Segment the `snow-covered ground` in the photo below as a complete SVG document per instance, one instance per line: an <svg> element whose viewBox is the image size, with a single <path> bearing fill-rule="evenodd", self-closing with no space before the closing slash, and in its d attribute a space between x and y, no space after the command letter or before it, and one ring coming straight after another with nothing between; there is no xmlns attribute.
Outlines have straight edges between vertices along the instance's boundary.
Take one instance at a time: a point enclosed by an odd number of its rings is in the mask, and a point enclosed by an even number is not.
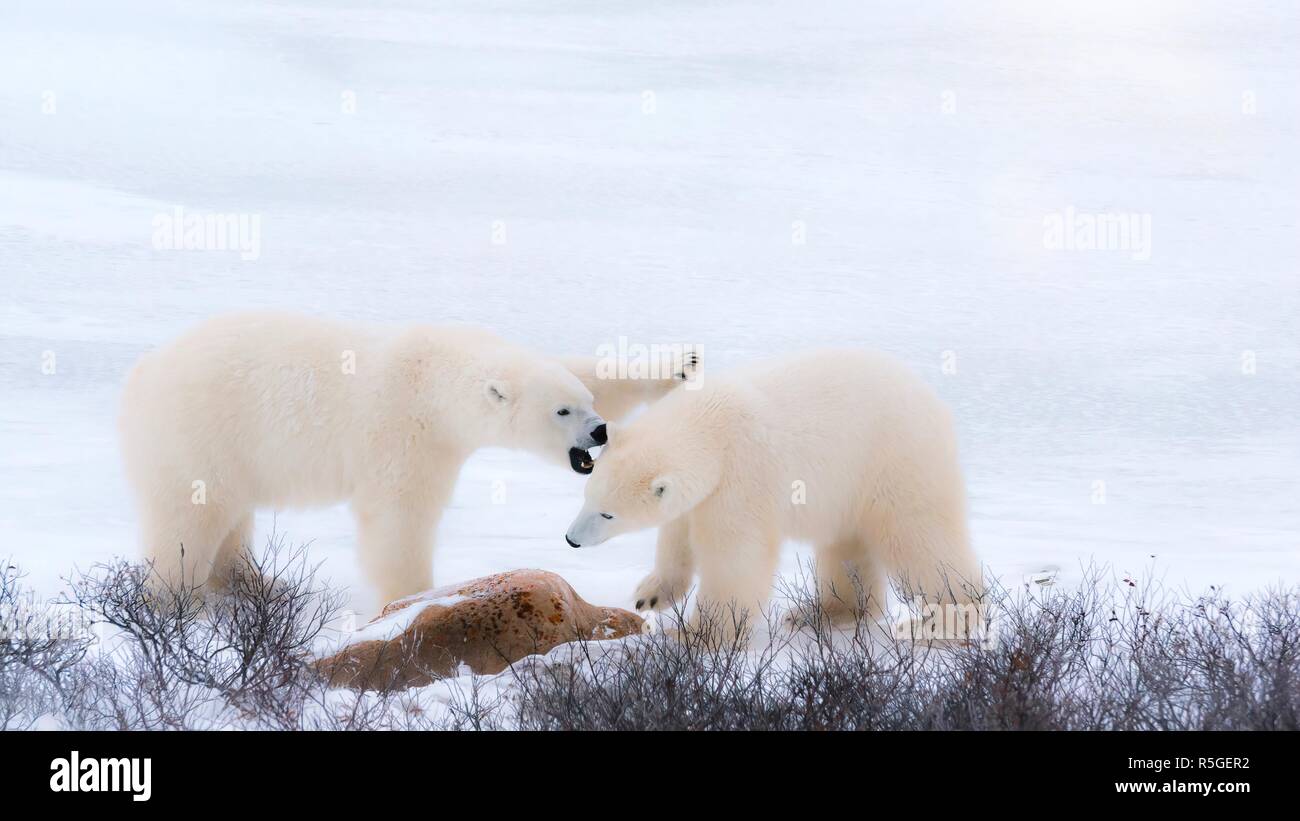
<svg viewBox="0 0 1300 821"><path fill-rule="evenodd" d="M0 547L47 593L74 567L135 552L135 525L116 450L113 416L122 379L134 359L196 321L224 310L277 307L380 322L471 320L549 352L589 352L612 339L703 344L708 369L826 342L880 347L904 356L951 401L960 424L978 553L1004 579L1056 567L1067 581L1087 561L1163 576L1168 584L1249 590L1300 576L1300 231L1300 89L1300 10L1293 3L1161 0L869 3L468 0L116 0L6 0L0 7ZM580 502L583 479L520 454L492 451L469 462L439 533L436 572L440 584L525 565L561 572L589 601L623 606L652 561L653 533L574 552L562 536ZM274 526L294 540L312 542L329 578L352 587L359 612L375 610L354 560L352 521L345 508L278 512ZM155 217L176 209L260 218L257 259L233 251L155 248ZM1047 228L1070 208L1075 215L1136 214L1150 241L1119 250L1054 249Z"/></svg>

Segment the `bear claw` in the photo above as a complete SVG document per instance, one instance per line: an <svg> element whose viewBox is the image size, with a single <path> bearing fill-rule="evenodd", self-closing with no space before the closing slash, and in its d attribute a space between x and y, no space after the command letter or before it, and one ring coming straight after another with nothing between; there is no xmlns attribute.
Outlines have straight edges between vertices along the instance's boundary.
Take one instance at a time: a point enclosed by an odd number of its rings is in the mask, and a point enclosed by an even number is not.
<svg viewBox="0 0 1300 821"><path fill-rule="evenodd" d="M663 602L663 608L667 608L676 602L684 593L688 582L676 579L665 580L653 573L643 579L634 591L636 610L660 610L660 602Z"/></svg>

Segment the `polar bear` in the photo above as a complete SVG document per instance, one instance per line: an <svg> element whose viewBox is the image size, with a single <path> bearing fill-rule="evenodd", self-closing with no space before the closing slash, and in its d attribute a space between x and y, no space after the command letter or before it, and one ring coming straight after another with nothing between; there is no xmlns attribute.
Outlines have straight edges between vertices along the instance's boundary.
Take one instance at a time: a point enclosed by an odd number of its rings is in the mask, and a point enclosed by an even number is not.
<svg viewBox="0 0 1300 821"><path fill-rule="evenodd" d="M654 570L634 591L636 609L667 609L682 597L698 570L700 604L735 605L751 613L760 612L769 597L782 539L806 540L814 543L820 603L832 620L854 615L865 595L870 615L880 616L889 577L934 600L967 601L981 589L980 568L969 543L964 486L950 413L929 387L902 365L886 355L855 350L830 350L793 355L714 375L699 390L671 392L629 425L614 427L585 488L585 504L565 535L571 547L595 546L619 534L659 526Z"/></svg>
<svg viewBox="0 0 1300 821"><path fill-rule="evenodd" d="M488 331L467 326L419 326L402 329L375 328L290 314L254 313L225 316L207 321L142 360L132 370L124 390L119 427L126 472L140 509L144 552L163 581L220 587L251 538L254 510L260 507L303 507L350 501L357 521L361 566L385 602L431 588L432 536L463 462L479 447L501 446L528 450L587 473L588 449L605 443L606 425L592 408L593 396L577 377L553 361L506 342Z"/></svg>
<svg viewBox="0 0 1300 821"><path fill-rule="evenodd" d="M578 377L594 395L594 411L607 422L621 421L640 406L653 403L678 386L696 380L701 368L701 357L699 351L689 350L674 356L670 368L664 368L662 374L656 369L650 376L622 375L607 372L615 369L602 366L602 358L594 356L568 356L559 358L559 362Z"/></svg>

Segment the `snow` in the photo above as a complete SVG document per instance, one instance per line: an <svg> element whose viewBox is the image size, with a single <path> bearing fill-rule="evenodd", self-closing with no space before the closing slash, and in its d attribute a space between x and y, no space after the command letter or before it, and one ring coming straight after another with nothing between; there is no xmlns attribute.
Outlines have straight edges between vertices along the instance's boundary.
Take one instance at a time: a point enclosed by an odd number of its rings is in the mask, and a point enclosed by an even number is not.
<svg viewBox="0 0 1300 821"><path fill-rule="evenodd" d="M404 634L417 617L427 609L434 606L451 607L461 602L469 600L469 596L454 594L420 601L403 607L375 620L352 632L342 634L342 643L330 650L332 652L357 643L372 641L390 641Z"/></svg>
<svg viewBox="0 0 1300 821"><path fill-rule="evenodd" d="M1300 362L1297 126L1300 11L1290 2L1019 2L898 4L754 2L682 3L368 0L173 2L166 0L6 0L0 15L0 554L11 554L39 592L55 593L71 569L135 551L136 526L116 451L114 417L122 377L136 358L202 318L227 310L276 307L382 323L475 321L544 351L583 353L615 340L702 345L707 371L796 348L843 343L888 349L909 361L951 402L960 428L978 553L1005 580L1053 572L1066 584L1091 560L1198 589L1213 584L1240 591L1297 579ZM652 532L575 552L562 537L580 503L583 479L525 455L492 450L469 461L438 533L438 585L525 566L557 571L592 603L624 606L653 561ZM258 526L305 542L365 618L379 610L356 565L351 516L340 508L259 514ZM260 253L155 249L153 219L179 207L190 213L260 216ZM1151 254L1045 248L1044 221L1066 213L1150 215ZM791 574L807 547L791 546L781 570Z"/></svg>

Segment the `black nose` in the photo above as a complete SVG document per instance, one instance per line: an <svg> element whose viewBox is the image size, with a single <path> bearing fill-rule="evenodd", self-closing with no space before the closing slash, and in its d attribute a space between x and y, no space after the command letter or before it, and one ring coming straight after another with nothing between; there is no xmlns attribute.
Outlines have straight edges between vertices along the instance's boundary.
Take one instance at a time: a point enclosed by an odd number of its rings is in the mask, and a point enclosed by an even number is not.
<svg viewBox="0 0 1300 821"><path fill-rule="evenodd" d="M577 543L576 543L569 538L566 533L565 540L570 547L577 548L581 546Z"/></svg>
<svg viewBox="0 0 1300 821"><path fill-rule="evenodd" d="M591 435L592 439L599 445L603 445L607 443L607 425L603 423L592 430Z"/></svg>

